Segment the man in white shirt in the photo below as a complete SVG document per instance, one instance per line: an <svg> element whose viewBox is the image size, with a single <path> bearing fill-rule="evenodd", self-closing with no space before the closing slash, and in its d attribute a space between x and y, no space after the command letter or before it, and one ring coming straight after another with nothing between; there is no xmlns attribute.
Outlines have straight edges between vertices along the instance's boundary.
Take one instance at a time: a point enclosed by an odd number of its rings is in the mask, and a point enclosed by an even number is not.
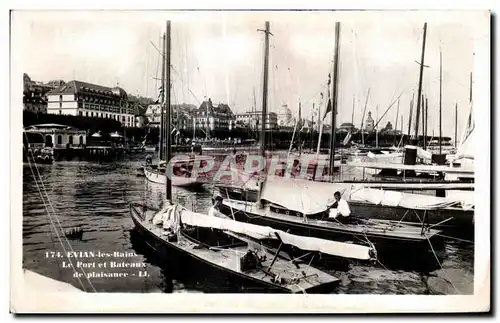
<svg viewBox="0 0 500 323"><path fill-rule="evenodd" d="M329 211L329 218L332 218L337 220L341 222L348 222L348 216L349 218L351 212L348 204L346 200L342 199L341 196L340 192L336 191L334 194L335 201Z"/></svg>

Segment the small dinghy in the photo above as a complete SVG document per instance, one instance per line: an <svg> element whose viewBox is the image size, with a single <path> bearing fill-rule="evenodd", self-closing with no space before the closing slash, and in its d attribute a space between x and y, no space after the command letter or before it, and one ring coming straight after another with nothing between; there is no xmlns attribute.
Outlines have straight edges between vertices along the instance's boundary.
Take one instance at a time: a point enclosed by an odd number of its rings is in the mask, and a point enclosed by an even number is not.
<svg viewBox="0 0 500 323"><path fill-rule="evenodd" d="M163 263L174 263L185 271L193 270L204 275L223 275L232 281L237 281L245 286L259 287L262 292L275 291L289 293L303 293L330 292L339 284L339 279L305 263L283 258L280 247L275 252L256 241L273 237L280 240L281 244L294 244L303 249L310 249L337 256L347 255L354 258L371 259L372 249L365 247L306 237L297 236L268 227L264 227L238 222L228 219L191 212L179 205L168 205L160 210L137 204L130 204L130 213L136 228L148 245L154 249L158 256L169 260Z"/></svg>

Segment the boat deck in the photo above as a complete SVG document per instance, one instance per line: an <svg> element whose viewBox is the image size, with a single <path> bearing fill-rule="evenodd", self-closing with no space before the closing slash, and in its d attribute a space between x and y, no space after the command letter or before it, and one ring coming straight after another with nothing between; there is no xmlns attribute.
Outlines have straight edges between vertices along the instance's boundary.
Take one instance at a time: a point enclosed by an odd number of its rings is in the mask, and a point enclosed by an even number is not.
<svg viewBox="0 0 500 323"><path fill-rule="evenodd" d="M171 242L166 239L166 232L161 225L157 226L152 224L151 219L155 215L155 211L149 210L144 213L146 219L140 222L144 228L155 235L166 243L171 245L176 248L184 250L196 258L206 263L224 270L229 270L238 275L243 276L247 276L256 281L262 281L270 285L274 285L272 276L259 269L255 269L243 271L240 268L240 258L249 250L248 245L228 248L202 246L182 236L178 241ZM335 286L339 283L339 279L317 269L306 265L300 265L299 269L290 261L278 257L271 268L272 273L287 281L280 285L281 288L289 290L292 293L300 293L315 289L322 286ZM269 252L265 252L265 259L262 263L262 268L266 269L271 265L274 255Z"/></svg>
<svg viewBox="0 0 500 323"><path fill-rule="evenodd" d="M420 241L424 241L431 238L441 231L431 229L422 234L422 227L413 223L385 220L364 219L366 224L344 224L336 221L328 220L323 220L299 217L295 215L289 215L272 212L269 207L259 208L256 203L232 200L223 200L223 204L230 208L234 209L234 212L241 211L255 215L270 218L277 221L291 222L297 225L301 225L309 227L323 228L327 230L334 230L348 232L358 235L375 236L390 239L394 239Z"/></svg>

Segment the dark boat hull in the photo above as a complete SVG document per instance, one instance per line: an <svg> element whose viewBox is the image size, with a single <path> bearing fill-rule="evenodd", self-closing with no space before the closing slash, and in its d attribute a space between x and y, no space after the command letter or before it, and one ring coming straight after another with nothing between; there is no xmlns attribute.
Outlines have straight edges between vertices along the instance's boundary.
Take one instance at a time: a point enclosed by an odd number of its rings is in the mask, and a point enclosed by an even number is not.
<svg viewBox="0 0 500 323"><path fill-rule="evenodd" d="M281 218L279 219L241 211L236 212L226 205L219 203L216 207L221 213L238 221L250 223L263 226L269 226L279 230L285 231L289 230L293 234L314 237L322 239L345 242L349 242L364 245L368 245L367 238L369 242L374 244L378 254L379 259L388 259L396 254L405 253L409 251L428 254L429 244L432 240L433 246L438 242L442 241L439 236L433 236L428 239L424 237L421 239L404 238L395 236L355 232L339 227L335 228L307 223L299 223Z"/></svg>
<svg viewBox="0 0 500 323"><path fill-rule="evenodd" d="M215 277L217 281L223 282L228 288L223 290L230 292L238 291L248 293L291 293L290 289L253 278L225 268L210 263L201 258L189 253L172 243L168 243L151 232L142 224L134 208L131 207L130 212L136 231L140 234L144 241L155 253L158 258L159 263L163 264L163 268L169 270L179 276L192 279L193 277L213 279ZM315 293L330 292L338 285L339 281L335 281L331 284L325 284L306 290L307 293Z"/></svg>
<svg viewBox="0 0 500 323"><path fill-rule="evenodd" d="M434 228L445 230L455 231L465 233L474 231L474 210L462 210L458 208L449 208L438 210L417 210L400 207L376 205L351 201L349 201L349 206L353 215L360 216L365 218L398 221L412 222L416 224L421 224L425 214L427 212L428 221L429 225L440 224ZM250 202L254 202L258 201L258 190L248 190L232 187L225 188L220 185L219 194L224 198Z"/></svg>

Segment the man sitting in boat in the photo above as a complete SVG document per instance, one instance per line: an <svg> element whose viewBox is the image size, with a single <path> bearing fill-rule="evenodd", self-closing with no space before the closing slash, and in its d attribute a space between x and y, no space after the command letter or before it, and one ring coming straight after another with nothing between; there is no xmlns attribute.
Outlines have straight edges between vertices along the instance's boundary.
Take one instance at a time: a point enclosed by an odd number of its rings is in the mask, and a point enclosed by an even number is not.
<svg viewBox="0 0 500 323"><path fill-rule="evenodd" d="M330 208L329 213L329 217L330 219L334 219L342 223L346 223L349 222L350 218L349 217L351 213L349 206L346 200L345 200L341 198L341 194L338 190L334 194L335 201Z"/></svg>

